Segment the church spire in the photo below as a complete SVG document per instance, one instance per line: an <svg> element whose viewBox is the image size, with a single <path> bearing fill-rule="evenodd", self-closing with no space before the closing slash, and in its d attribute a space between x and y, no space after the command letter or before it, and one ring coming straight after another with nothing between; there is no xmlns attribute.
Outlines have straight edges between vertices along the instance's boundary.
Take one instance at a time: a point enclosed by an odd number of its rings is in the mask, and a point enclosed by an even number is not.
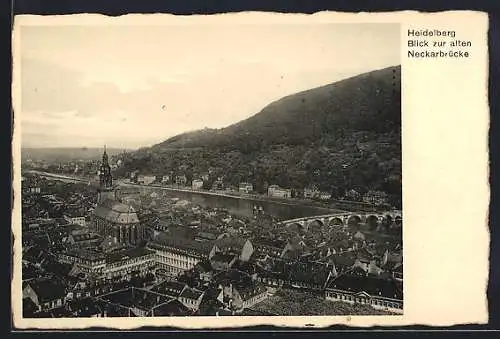
<svg viewBox="0 0 500 339"><path fill-rule="evenodd" d="M106 150L106 146L104 146L104 150L102 158L102 162L101 164L99 173L100 185L101 188L111 188L112 186L112 182L111 169L109 163L108 156Z"/></svg>
<svg viewBox="0 0 500 339"><path fill-rule="evenodd" d="M106 145L104 145L104 150L102 158L102 164L107 165L109 164L108 157L106 150Z"/></svg>

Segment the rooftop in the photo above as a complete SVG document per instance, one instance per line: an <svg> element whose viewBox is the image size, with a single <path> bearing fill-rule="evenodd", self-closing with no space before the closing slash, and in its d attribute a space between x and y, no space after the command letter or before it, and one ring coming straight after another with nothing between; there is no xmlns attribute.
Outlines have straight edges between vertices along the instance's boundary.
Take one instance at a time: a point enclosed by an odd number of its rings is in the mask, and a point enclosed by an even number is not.
<svg viewBox="0 0 500 339"><path fill-rule="evenodd" d="M234 255L218 253L214 255L213 256L210 260L212 262L219 262L228 264L232 262L235 258L235 256Z"/></svg>
<svg viewBox="0 0 500 339"><path fill-rule="evenodd" d="M102 300L113 303L132 308L138 308L146 311L150 311L156 307L168 301L172 300L172 298L168 296L158 293L138 288L131 287L124 290L119 291L110 293L101 297Z"/></svg>
<svg viewBox="0 0 500 339"><path fill-rule="evenodd" d="M213 247L213 243L208 241L202 242L198 242L192 239L179 237L173 237L165 233L161 233L148 245L152 248L160 248L164 246L181 250L190 251L199 254L208 255Z"/></svg>
<svg viewBox="0 0 500 339"><path fill-rule="evenodd" d="M130 205L124 204L114 200L106 199L98 205L94 211L94 215L109 221L113 223L124 224L129 224L140 223L135 209Z"/></svg>
<svg viewBox="0 0 500 339"><path fill-rule="evenodd" d="M185 298L193 300L197 300L201 297L203 296L203 292L190 288L185 288L179 296L181 298Z"/></svg>
<svg viewBox="0 0 500 339"><path fill-rule="evenodd" d="M187 287L187 285L183 283L175 281L170 281L166 280L156 285L151 288L151 291L169 295L176 297Z"/></svg>
<svg viewBox="0 0 500 339"><path fill-rule="evenodd" d="M84 259L89 260L103 260L106 258L105 257L104 253L98 252L92 250L86 249L71 249L62 254L64 254L70 256Z"/></svg>
<svg viewBox="0 0 500 339"><path fill-rule="evenodd" d="M287 244L286 240L277 239L259 238L254 238L253 240L252 238L252 243L257 246L261 246L272 247L282 250Z"/></svg>
<svg viewBox="0 0 500 339"><path fill-rule="evenodd" d="M153 310L153 316L187 316L189 315L193 312L185 306L180 302L177 300L171 300L167 302L155 307Z"/></svg>
<svg viewBox="0 0 500 339"><path fill-rule="evenodd" d="M130 249L129 249L116 252L107 253L106 256L106 262L110 263L115 262L117 262L127 260L133 258L137 258L153 254L155 252L150 250L143 247L138 247Z"/></svg>
<svg viewBox="0 0 500 339"><path fill-rule="evenodd" d="M62 298L66 295L65 291L65 287L60 283L56 280L52 279L41 278L43 279L29 281L28 284L36 293L39 299L47 301L51 301L57 299Z"/></svg>
<svg viewBox="0 0 500 339"><path fill-rule="evenodd" d="M403 296L402 283L392 279L383 279L375 277L349 274L344 274L331 281L328 286L328 288L352 292L353 293L365 292L372 296L377 296L394 299L403 300Z"/></svg>

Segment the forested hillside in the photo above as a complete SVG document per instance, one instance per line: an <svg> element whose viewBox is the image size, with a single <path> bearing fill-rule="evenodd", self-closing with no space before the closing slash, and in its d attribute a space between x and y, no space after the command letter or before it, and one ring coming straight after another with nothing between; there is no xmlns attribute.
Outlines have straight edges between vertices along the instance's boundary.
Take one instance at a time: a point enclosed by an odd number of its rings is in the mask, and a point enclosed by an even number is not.
<svg viewBox="0 0 500 339"><path fill-rule="evenodd" d="M328 85L288 96L270 104L248 119L222 129L207 129L178 135L152 147L138 150L121 157L125 164L117 174L124 175L134 170L150 174L186 174L189 179L205 173L211 173L211 180L222 175L227 183L235 185L242 181L252 182L258 191L263 192L268 184L277 184L284 187L300 189L315 183L321 190L333 193L334 197L342 197L346 190L355 189L361 193L371 190L381 190L389 194L394 205L401 205L401 111L400 66L374 71Z"/></svg>

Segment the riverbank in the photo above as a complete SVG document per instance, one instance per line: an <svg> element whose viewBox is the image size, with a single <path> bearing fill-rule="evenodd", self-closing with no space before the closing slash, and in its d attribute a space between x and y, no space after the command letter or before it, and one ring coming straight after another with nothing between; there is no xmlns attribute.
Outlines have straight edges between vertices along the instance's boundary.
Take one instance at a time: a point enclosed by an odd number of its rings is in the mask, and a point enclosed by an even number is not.
<svg viewBox="0 0 500 339"><path fill-rule="evenodd" d="M235 199L249 200L257 202L269 202L286 206L297 206L314 208L319 210L323 210L326 214L331 213L354 212L373 212L377 210L377 207L363 203L338 200L329 203L295 198L281 198L258 194L248 194L232 191L223 191L197 190L186 187L179 187L171 185L161 185L157 184L149 185L143 185L122 180L115 181L121 186L136 187L147 189L155 189L168 190L174 192L179 192L203 195L208 196L214 196ZM93 178L88 178L64 175L34 170L26 171L43 176L57 179L72 180L80 182L91 182Z"/></svg>
<svg viewBox="0 0 500 339"><path fill-rule="evenodd" d="M157 189L196 194L214 196L236 199L248 200L274 203L289 206L297 206L312 207L318 209L322 209L326 212L343 212L346 210L341 210L335 207L325 206L325 205L316 203L312 201L291 198L289 199L265 196L266 195L243 194L238 192L220 191L196 190L188 188L182 188L173 186L157 185L143 185L123 182L121 185L131 187L139 187L149 189Z"/></svg>

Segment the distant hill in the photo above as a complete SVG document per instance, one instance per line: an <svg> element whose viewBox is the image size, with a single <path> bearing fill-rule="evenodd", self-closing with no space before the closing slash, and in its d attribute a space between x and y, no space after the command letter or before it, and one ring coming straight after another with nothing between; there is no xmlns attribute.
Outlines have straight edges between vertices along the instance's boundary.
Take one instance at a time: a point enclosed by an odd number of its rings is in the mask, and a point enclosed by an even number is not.
<svg viewBox="0 0 500 339"><path fill-rule="evenodd" d="M261 192L269 184L278 184L285 187L300 188L310 184L317 184L321 189L341 194L347 189L355 188L359 191L382 190L394 196L401 196L401 113L400 66L370 72L320 87L287 96L268 105L252 117L222 129L206 129L177 135L149 148L142 149L127 155L122 171L137 170L150 173L185 172L192 176L210 171L215 175L224 175L227 182L235 185L240 181L251 181Z"/></svg>
<svg viewBox="0 0 500 339"><path fill-rule="evenodd" d="M49 162L56 161L86 160L97 160L101 158L103 153L103 148L89 148L84 147L80 148L21 148L21 156L23 160L27 159L38 160L44 160ZM131 150L125 149L111 148L107 148L107 152L110 156L117 155Z"/></svg>

